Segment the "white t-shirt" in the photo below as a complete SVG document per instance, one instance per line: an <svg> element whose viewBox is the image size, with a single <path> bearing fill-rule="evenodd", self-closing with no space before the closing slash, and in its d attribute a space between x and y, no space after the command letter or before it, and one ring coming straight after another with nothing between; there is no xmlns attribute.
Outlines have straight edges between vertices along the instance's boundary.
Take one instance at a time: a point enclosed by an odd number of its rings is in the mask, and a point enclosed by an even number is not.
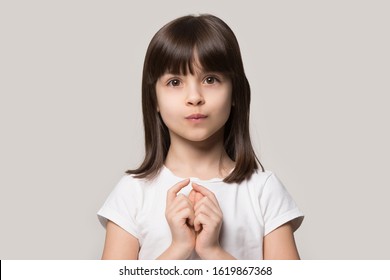
<svg viewBox="0 0 390 280"><path fill-rule="evenodd" d="M278 227L289 221L293 221L294 231L299 227L303 219L303 214L298 208L290 195L275 174L269 171L258 171L253 173L250 179L239 184L235 183L225 184L222 179L218 178L207 180L202 180L195 178L189 178L193 181L207 188L215 194L223 214L223 222L220 234L220 245L229 253L238 259L263 259L263 237ZM154 180L136 179L129 175L125 175L119 182L111 193L102 207L98 212L98 217L104 228L108 219L115 223L138 239L140 246L139 259L155 259L165 251L171 243L171 232L165 217L166 196L168 189L183 179L172 173L167 167L163 166L159 174ZM188 195L192 188L191 183L179 192ZM189 259L200 259L194 251Z"/></svg>

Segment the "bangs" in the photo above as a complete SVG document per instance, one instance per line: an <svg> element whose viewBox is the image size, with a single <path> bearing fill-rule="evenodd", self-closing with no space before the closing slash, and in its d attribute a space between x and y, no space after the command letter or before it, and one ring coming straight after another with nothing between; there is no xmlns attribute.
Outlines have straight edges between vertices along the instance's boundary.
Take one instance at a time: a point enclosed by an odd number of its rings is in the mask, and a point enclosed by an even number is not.
<svg viewBox="0 0 390 280"><path fill-rule="evenodd" d="M205 19L189 17L188 19L183 21L183 19L179 22L173 22L168 26L163 27L152 41L150 52L150 73L151 82L155 82L159 77L166 73L171 73L177 75L186 75L189 73L194 74L196 69L201 69L207 72L220 72L228 75L234 72L234 53L231 49L232 40L220 32L221 28L210 28L210 23Z"/></svg>

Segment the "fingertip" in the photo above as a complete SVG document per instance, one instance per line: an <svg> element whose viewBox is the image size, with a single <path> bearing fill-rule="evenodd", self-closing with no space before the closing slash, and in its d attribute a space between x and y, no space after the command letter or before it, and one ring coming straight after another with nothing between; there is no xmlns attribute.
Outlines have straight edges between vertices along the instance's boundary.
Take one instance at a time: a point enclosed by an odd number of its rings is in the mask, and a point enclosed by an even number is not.
<svg viewBox="0 0 390 280"><path fill-rule="evenodd" d="M179 182L180 189L181 188L182 188L188 185L189 184L189 180L191 179L188 178L186 179L185 179Z"/></svg>
<svg viewBox="0 0 390 280"><path fill-rule="evenodd" d="M195 189L195 191L199 193L204 194L207 192L207 189L203 186L193 182L192 185L193 189Z"/></svg>
<svg viewBox="0 0 390 280"><path fill-rule="evenodd" d="M177 194L180 190L187 186L189 181L189 178L183 180L178 182L168 190L168 194L167 198L173 199Z"/></svg>
<svg viewBox="0 0 390 280"><path fill-rule="evenodd" d="M190 178L187 178L182 181L184 183L185 182L189 182Z"/></svg>

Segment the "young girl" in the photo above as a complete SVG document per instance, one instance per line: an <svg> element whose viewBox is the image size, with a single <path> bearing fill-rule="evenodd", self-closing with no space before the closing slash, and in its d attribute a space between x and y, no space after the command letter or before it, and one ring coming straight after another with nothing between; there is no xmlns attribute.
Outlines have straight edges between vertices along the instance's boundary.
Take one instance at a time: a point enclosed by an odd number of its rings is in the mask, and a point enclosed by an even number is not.
<svg viewBox="0 0 390 280"><path fill-rule="evenodd" d="M251 145L249 130L250 86L245 75L238 42L231 29L220 19L211 15L181 17L167 24L157 32L150 43L145 58L142 82L142 101L145 135L145 159L138 169L128 171L112 192L98 213L100 221L107 229L102 259L299 259L293 233L301 224L303 215L277 177L271 172L265 170L258 160Z"/></svg>

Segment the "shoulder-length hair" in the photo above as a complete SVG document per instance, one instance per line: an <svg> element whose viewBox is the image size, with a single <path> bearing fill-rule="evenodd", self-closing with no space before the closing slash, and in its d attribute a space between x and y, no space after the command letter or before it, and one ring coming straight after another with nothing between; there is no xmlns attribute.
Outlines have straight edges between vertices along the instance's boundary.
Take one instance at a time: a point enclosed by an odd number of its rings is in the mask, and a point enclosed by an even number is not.
<svg viewBox="0 0 390 280"><path fill-rule="evenodd" d="M162 120L157 110L156 81L166 72L186 75L188 70L193 75L195 57L204 71L220 72L230 78L232 85L232 106L230 115L224 127L224 147L228 155L235 163L235 168L223 181L227 183L235 182L239 183L250 178L253 172L258 169L258 164L265 170L256 156L251 143L249 129L250 103L250 87L245 74L239 46L236 38L233 32L225 22L213 15L205 15L195 16L189 15L173 20L161 28L152 39L147 50L144 63L142 82L142 105L145 136L145 157L143 162L137 169L125 171L129 174L134 174L136 178L146 178L151 179L156 176L164 164L170 145L170 137L168 129Z"/></svg>

